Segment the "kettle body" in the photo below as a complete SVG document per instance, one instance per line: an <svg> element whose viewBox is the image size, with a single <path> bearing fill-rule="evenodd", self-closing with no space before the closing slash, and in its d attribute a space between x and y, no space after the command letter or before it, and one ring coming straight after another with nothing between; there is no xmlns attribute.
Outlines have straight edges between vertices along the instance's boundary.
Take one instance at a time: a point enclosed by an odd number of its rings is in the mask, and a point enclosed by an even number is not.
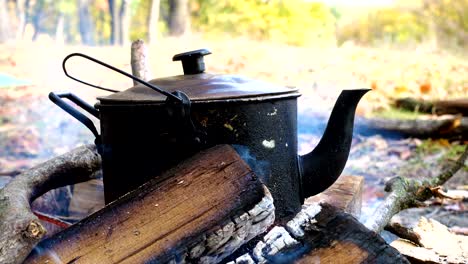
<svg viewBox="0 0 468 264"><path fill-rule="evenodd" d="M220 144L231 144L269 189L273 196L277 221L287 221L300 211L304 199L323 191L334 183L344 168L350 150L356 106L361 98L370 89L344 90L337 99L322 139L313 151L303 156L297 156L297 99L300 95L297 89L276 86L236 75L217 75L204 73L203 56L211 53L204 49L175 55L173 60L182 60L185 75L157 79L146 82L91 57L81 54L71 54L63 62L73 56L81 56L109 67L141 83L127 90L98 98L99 102L93 107L70 93L62 94L50 93L49 97L53 102L87 126L96 137L96 143L102 158L105 200L109 203L201 150ZM100 120L101 135L91 121L73 106L62 99L67 98Z"/></svg>

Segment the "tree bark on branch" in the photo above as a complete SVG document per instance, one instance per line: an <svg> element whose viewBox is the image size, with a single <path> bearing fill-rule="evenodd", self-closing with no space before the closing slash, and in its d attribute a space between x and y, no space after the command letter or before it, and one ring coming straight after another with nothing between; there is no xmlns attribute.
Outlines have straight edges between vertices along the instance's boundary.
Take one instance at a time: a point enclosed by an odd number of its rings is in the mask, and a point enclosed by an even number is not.
<svg viewBox="0 0 468 264"><path fill-rule="evenodd" d="M85 145L77 148L60 156L54 158L23 172L16 177L0 191L0 263L8 264L11 263L22 263L24 259L45 234L46 230L40 223L38 218L31 210L30 204L38 197L50 190L68 185L86 181L95 178L101 166L101 159L94 145Z"/></svg>
<svg viewBox="0 0 468 264"><path fill-rule="evenodd" d="M131 61L132 73L134 76L146 81L153 79L150 71L148 50L143 40L137 40L132 42L131 49ZM134 86L140 84L134 80L133 82Z"/></svg>
<svg viewBox="0 0 468 264"><path fill-rule="evenodd" d="M378 233L388 224L393 216L404 209L420 206L422 202L434 196L435 187L442 185L448 180L459 170L463 167L468 155L468 146L466 146L464 151L452 167L435 177L422 180L409 179L404 177L396 177L386 182L385 191L390 193L389 194L376 210L372 217L366 222L365 226L370 229Z"/></svg>

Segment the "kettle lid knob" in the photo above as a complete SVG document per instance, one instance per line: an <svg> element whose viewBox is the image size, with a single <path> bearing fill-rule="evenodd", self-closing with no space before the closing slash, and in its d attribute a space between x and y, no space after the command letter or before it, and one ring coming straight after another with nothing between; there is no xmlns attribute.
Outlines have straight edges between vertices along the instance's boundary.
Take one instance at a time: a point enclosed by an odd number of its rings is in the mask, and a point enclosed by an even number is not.
<svg viewBox="0 0 468 264"><path fill-rule="evenodd" d="M174 55L173 60L174 61L180 61L182 62L183 70L185 75L196 74L203 73L205 70L205 65L203 57L212 53L209 50L205 49L198 49L200 50L196 50L182 53Z"/></svg>

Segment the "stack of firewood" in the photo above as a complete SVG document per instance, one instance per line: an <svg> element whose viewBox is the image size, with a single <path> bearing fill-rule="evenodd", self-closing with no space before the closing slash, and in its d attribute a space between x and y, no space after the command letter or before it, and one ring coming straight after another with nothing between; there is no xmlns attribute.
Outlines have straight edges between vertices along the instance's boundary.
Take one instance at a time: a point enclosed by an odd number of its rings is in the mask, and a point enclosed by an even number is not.
<svg viewBox="0 0 468 264"><path fill-rule="evenodd" d="M100 162L93 147L82 147L38 166L18 176L0 192L3 199L12 202L3 204L2 218L6 221L22 223L15 229L6 230L7 226L3 225L2 248L6 249L1 254L2 263L20 263L26 258L25 263L54 263L58 260L65 263L77 261L84 263L140 263L152 261L159 263L217 263L230 258L237 263L246 258L261 264L282 257L305 261L317 258L333 261L341 250L351 250L346 259L350 261L375 261L389 259L403 259L396 250L390 247L376 234L368 230L351 215L359 214L363 179L359 177L344 177L326 192L309 200L302 211L287 223L275 223L274 204L268 189L261 183L250 168L230 146L221 145L200 153L68 228L38 243L46 231L30 211L29 201L51 188L68 182L50 184L66 173L69 179L80 173L92 178L98 167L83 166ZM249 252L237 259L230 256L252 239L257 240L256 244L244 250ZM24 197L19 190L25 190Z"/></svg>
<svg viewBox="0 0 468 264"><path fill-rule="evenodd" d="M220 145L199 153L134 190L77 223L44 240L46 230L39 219L31 210L31 202L48 191L59 187L95 179L100 173L101 159L94 146L83 146L48 161L18 175L0 191L0 263L217 263L221 262L240 263L408 263L407 259L394 248L388 245L378 234L390 221L391 217L403 209L414 206L438 193L436 186L442 184L455 174L464 164L468 154L467 149L451 169L432 179L416 180L397 178L390 180L386 187L389 194L365 227L355 219L360 214L363 178L354 176L343 177L325 192L307 200L302 209L294 218L287 222L275 220L274 202L269 191L231 146ZM398 245L407 256L407 248Z"/></svg>

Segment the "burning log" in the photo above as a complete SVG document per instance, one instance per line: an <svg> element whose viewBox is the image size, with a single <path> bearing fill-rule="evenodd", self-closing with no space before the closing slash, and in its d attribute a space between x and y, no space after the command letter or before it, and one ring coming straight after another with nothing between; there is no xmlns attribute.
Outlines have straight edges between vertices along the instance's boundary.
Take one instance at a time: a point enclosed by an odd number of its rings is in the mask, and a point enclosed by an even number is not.
<svg viewBox="0 0 468 264"><path fill-rule="evenodd" d="M398 251L389 245L377 234L367 229L352 216L332 206L325 204L307 205L300 214L308 216L304 218L296 218L287 224L286 228L277 226L272 229L254 248L253 253L244 255L227 264L254 263L409 263ZM297 223L301 223L298 229L290 229L291 224L297 227Z"/></svg>
<svg viewBox="0 0 468 264"><path fill-rule="evenodd" d="M52 159L23 172L15 178L0 191L0 263L21 263L31 250L42 238L46 232L45 228L41 225L38 218L31 210L30 204L38 197L52 189L67 185L85 181L94 178L95 174L100 168L100 156L98 155L94 146L89 145L77 148L67 153Z"/></svg>
<svg viewBox="0 0 468 264"><path fill-rule="evenodd" d="M25 263L53 263L57 259L64 263L69 263L75 260L85 263L142 263L147 262L164 263L173 261L180 262L193 262L216 263L233 252L240 246L255 236L265 231L274 221L274 210L272 198L268 191L259 181L248 166L230 146L221 145L202 152L124 196L89 217L52 237L41 242L27 259Z"/></svg>
<svg viewBox="0 0 468 264"><path fill-rule="evenodd" d="M314 218L317 223L309 223L304 226L305 230L305 234L303 238L304 247L310 248L308 252L304 253L296 263L308 263L320 261L320 263L409 263L398 251L390 246L377 234L369 230L350 215L339 211L327 205L322 205L322 209Z"/></svg>
<svg viewBox="0 0 468 264"><path fill-rule="evenodd" d="M379 236L373 232L368 230L348 213L355 211L356 201L360 201L362 193L362 177L347 176L342 178L333 186L322 194L320 198L308 199L301 212L284 226L277 226L270 230L255 246L252 252L241 256L228 264L247 263L362 263L409 263L396 250L391 247ZM343 201L339 201L343 193L345 197ZM334 203L338 208L327 203Z"/></svg>

